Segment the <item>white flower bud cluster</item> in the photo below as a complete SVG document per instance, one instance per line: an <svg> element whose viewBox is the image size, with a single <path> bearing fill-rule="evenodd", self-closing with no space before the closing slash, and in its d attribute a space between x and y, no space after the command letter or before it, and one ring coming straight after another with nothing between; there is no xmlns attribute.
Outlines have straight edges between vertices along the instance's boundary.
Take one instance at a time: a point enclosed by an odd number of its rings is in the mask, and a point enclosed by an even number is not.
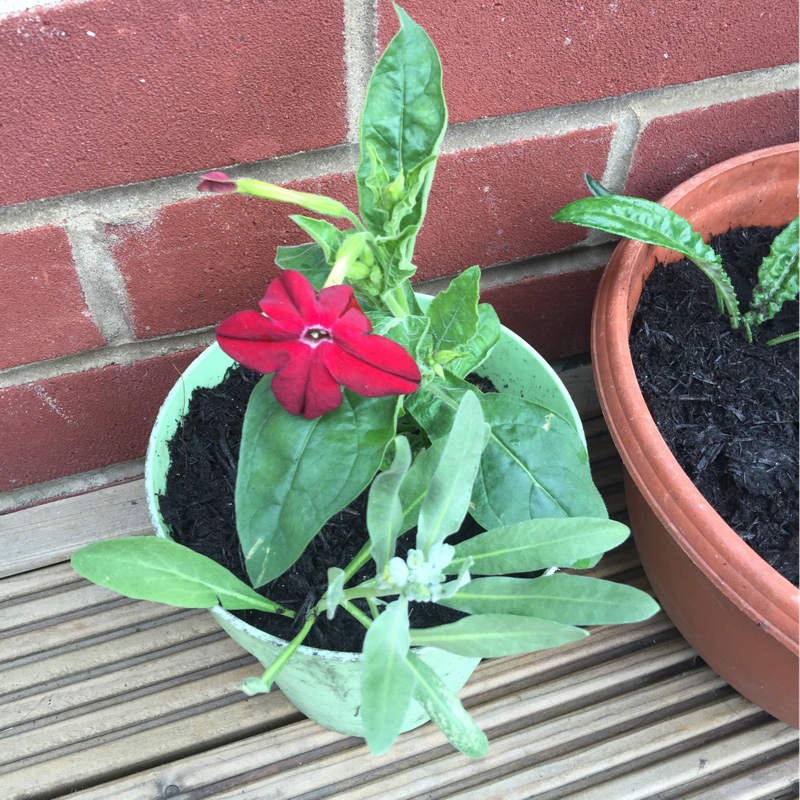
<svg viewBox="0 0 800 800"><path fill-rule="evenodd" d="M410 600L421 602L434 602L451 597L460 588L471 580L468 571L463 570L456 580L446 583L447 576L444 571L454 558L456 548L446 543L436 543L430 547L427 558L422 550L410 549L405 560L396 556L389 560L383 576L379 581L379 589L396 589Z"/></svg>

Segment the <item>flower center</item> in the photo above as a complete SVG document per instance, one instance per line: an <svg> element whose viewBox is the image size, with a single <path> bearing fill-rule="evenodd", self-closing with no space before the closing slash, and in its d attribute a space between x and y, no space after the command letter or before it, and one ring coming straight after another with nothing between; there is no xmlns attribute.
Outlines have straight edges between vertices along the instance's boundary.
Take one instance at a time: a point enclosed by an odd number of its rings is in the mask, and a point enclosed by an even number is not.
<svg viewBox="0 0 800 800"><path fill-rule="evenodd" d="M303 341L313 347L315 347L325 341L330 341L332 338L330 332L324 328L310 327L305 330L301 337Z"/></svg>

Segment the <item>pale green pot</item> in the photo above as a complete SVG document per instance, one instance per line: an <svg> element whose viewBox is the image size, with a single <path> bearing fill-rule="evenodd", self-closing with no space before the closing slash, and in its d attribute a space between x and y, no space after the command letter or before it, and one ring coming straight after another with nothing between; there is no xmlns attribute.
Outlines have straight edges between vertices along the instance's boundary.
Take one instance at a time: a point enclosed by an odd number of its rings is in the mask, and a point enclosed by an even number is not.
<svg viewBox="0 0 800 800"><path fill-rule="evenodd" d="M330 651L300 646L280 675L276 683L290 701L303 713L323 726L348 735L364 736L361 715L361 654ZM192 363L168 395L159 413L150 438L145 467L145 480L148 508L158 536L171 538L158 507L157 496L165 490L169 462L168 445L188 407L193 391L199 387L211 387L219 384L233 361L214 343ZM491 380L501 392L534 400L541 400L573 421L578 430L582 431L579 415L563 384L552 369L533 348L505 327L500 340L488 360L477 372ZM286 645L284 641L250 626L219 606L210 611L223 629L240 645L258 659L265 668L271 664ZM481 659L463 657L433 648L422 648L415 651L439 676L452 692L460 691ZM404 721L403 730L407 731L425 723L430 718L414 700ZM428 298L420 295L420 302L427 307Z"/></svg>

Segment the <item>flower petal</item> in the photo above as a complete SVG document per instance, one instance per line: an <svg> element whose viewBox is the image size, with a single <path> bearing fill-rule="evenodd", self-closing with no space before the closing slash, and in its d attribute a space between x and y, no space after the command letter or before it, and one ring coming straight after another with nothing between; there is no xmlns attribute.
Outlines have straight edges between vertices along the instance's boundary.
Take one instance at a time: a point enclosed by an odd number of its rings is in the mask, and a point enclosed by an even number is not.
<svg viewBox="0 0 800 800"><path fill-rule="evenodd" d="M326 343L317 347L318 352L322 347L322 352L315 353L315 357L312 358L312 365L309 375L309 382L306 389L306 403L302 414L308 419L313 419L339 407L342 403L342 390L339 384L332 376L322 356L323 351L334 346Z"/></svg>
<svg viewBox="0 0 800 800"><path fill-rule="evenodd" d="M260 304L261 310L278 324L299 337L306 327L320 325L320 312L315 289L306 277L298 272L284 269L278 277L271 282Z"/></svg>
<svg viewBox="0 0 800 800"><path fill-rule="evenodd" d="M320 325L331 331L334 326L339 323L340 318L351 317L359 320L361 328L366 327L362 332L370 332L372 328L370 322L363 312L354 294L352 286L346 285L334 285L323 289L319 294Z"/></svg>
<svg viewBox="0 0 800 800"><path fill-rule="evenodd" d="M314 349L306 345L299 344L303 351L295 353L290 361L278 371L272 381L272 390L276 398L289 413L296 415L302 414L308 419L313 419L338 407L342 402L341 388L331 375L321 356L320 351L332 347L326 343Z"/></svg>
<svg viewBox="0 0 800 800"><path fill-rule="evenodd" d="M222 322L216 329L216 333L229 338L250 339L260 341L290 341L296 339L294 335L278 325L263 315L253 310L245 310L236 313Z"/></svg>
<svg viewBox="0 0 800 800"><path fill-rule="evenodd" d="M338 336L341 326L337 325L333 340L334 344L347 354L364 363L387 373L393 374L413 382L419 383L421 376L417 363L403 346L389 338L373 334L350 337Z"/></svg>
<svg viewBox="0 0 800 800"><path fill-rule="evenodd" d="M359 305L355 307L349 307L345 312L335 323L331 328L331 332L333 336L334 340L351 340L372 332L372 325L370 321L363 313Z"/></svg>
<svg viewBox="0 0 800 800"><path fill-rule="evenodd" d="M276 326L264 316L255 311L246 310L237 313L222 322L216 329L217 341L224 352L244 366L266 374L277 370L291 359L298 348L308 348L293 337L287 337L286 332Z"/></svg>
<svg viewBox="0 0 800 800"><path fill-rule="evenodd" d="M421 378L417 364L403 347L394 341L375 335L364 335L358 339L346 342L347 350L337 342L325 348L323 355L327 366L334 379L349 389L363 396L372 397L411 393L417 389Z"/></svg>

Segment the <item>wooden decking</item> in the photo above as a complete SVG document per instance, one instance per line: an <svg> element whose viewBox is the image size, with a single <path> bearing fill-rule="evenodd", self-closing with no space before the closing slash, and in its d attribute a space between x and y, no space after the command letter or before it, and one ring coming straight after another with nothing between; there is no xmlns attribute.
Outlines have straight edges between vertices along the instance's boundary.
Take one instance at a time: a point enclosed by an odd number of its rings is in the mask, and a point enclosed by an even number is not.
<svg viewBox="0 0 800 800"><path fill-rule="evenodd" d="M632 800L636 798L724 800L798 797L798 732L776 721L738 695L699 660L663 614L643 624L596 629L588 640L550 652L484 661L463 691L463 699L491 740L489 755L475 762L454 751L432 724L404 735L385 757L370 757L362 741L333 733L305 719L277 692L248 699L234 688L244 678L261 673L257 663L222 633L209 614L124 599L80 579L69 567L69 554L84 542L109 536L151 532L139 481L0 517L0 539L4 555L0 584L0 800L46 799L102 800L340 798L345 800L567 798L574 800ZM600 419L586 423L595 475L615 516L625 517L620 464ZM634 549L629 546L605 558L596 574L646 586Z"/></svg>

